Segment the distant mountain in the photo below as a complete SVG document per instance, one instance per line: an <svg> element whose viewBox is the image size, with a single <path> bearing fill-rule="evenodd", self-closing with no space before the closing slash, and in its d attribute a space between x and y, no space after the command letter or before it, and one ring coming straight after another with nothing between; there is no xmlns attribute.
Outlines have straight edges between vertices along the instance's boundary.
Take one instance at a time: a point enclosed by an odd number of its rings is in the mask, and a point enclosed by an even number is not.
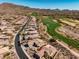
<svg viewBox="0 0 79 59"><path fill-rule="evenodd" d="M16 5L11 3L4 3L0 4L0 13L3 14L21 14L25 12L25 11L29 9L29 7L25 6Z"/></svg>
<svg viewBox="0 0 79 59"><path fill-rule="evenodd" d="M10 3L4 3L0 4L0 14L13 14L24 15L28 13L36 12L42 15L49 15L55 17L53 18L66 17L79 19L79 10L70 10L64 9L66 10L53 9L54 10L46 9L41 9L35 8L31 8L27 6L23 6L17 5Z"/></svg>

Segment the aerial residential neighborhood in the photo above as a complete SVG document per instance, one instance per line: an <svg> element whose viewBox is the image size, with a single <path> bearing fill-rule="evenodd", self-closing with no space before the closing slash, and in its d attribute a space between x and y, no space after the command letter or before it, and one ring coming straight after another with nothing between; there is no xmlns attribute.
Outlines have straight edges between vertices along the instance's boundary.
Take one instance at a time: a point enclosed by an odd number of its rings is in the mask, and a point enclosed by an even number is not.
<svg viewBox="0 0 79 59"><path fill-rule="evenodd" d="M26 20L27 17L23 16L13 15L9 15L11 16L7 15L3 15L2 17L1 15L0 22L0 52L1 50L0 55L8 53L10 53L10 51L15 48L12 48L13 47L15 39L14 41L14 38L16 34L14 34L18 32L18 28L19 30L21 26L25 24L22 23L26 23L23 21ZM15 19L13 18L17 18L13 21L10 21L12 20ZM10 50L11 47L12 49ZM8 17L6 16L10 16ZM7 19L11 19L9 20ZM16 21L16 19L17 19L17 20ZM18 22L18 20L19 20L19 21ZM13 52L13 51L12 50L12 52ZM2 56L1 55L1 57L2 57Z"/></svg>
<svg viewBox="0 0 79 59"><path fill-rule="evenodd" d="M79 1L75 0L70 1L62 0L48 0L50 1L46 0L28 0L10 0L0 0L0 59L79 59L79 10L77 6L78 6Z"/></svg>

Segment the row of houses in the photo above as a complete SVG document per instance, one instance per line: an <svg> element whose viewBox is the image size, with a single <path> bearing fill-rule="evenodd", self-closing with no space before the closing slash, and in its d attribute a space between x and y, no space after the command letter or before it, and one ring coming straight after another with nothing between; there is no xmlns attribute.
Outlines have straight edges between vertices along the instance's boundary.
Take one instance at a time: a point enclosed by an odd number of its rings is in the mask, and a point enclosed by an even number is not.
<svg viewBox="0 0 79 59"><path fill-rule="evenodd" d="M23 36L25 39L23 40L23 38L21 38L22 39L21 41L21 43L25 48L26 53L28 53L29 56L31 57L32 59L45 59L45 58L50 58L51 57L52 58L52 56L54 56L54 54L57 52L57 49L56 48L50 45L46 41L43 41L42 39L40 39L41 36L39 34L37 30L37 24L36 24L36 20L35 17L32 17L32 20L29 22L28 26L26 27L26 29L24 29L24 35ZM47 54L47 55L46 54ZM45 55L46 55L46 56ZM47 57L48 56L48 57Z"/></svg>

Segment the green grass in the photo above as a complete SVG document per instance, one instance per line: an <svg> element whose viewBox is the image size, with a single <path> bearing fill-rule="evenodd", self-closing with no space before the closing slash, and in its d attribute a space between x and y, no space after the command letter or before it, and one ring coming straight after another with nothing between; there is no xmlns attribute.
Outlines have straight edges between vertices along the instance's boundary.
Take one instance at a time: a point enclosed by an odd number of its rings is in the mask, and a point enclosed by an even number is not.
<svg viewBox="0 0 79 59"><path fill-rule="evenodd" d="M52 18L48 17L47 17L42 20L44 25L48 26L47 27L47 32L54 38L64 42L73 47L79 49L79 41L77 40L75 40L65 37L62 35L56 32L55 29L60 26L60 24L53 21L52 22Z"/></svg>

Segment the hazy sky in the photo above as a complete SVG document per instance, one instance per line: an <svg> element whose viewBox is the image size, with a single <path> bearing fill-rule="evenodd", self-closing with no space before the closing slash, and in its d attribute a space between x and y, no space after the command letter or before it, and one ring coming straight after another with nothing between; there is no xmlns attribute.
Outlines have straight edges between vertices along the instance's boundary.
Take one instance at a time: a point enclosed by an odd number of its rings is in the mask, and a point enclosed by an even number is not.
<svg viewBox="0 0 79 59"><path fill-rule="evenodd" d="M60 9L70 9L79 10L79 0L0 0L0 3L6 2L11 3L22 5L23 5L35 8L43 8L50 9L48 8L53 9L57 8Z"/></svg>

